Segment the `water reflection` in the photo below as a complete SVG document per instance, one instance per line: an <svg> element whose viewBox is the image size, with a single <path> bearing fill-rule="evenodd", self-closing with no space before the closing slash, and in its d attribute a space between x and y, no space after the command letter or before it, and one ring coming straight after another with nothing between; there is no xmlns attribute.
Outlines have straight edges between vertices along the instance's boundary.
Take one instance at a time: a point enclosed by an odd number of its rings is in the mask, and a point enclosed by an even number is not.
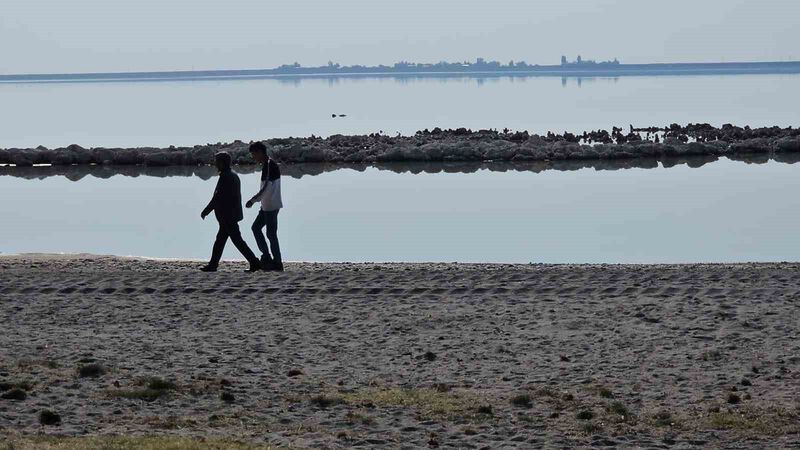
<svg viewBox="0 0 800 450"><path fill-rule="evenodd" d="M606 262L623 263L779 261L796 259L800 249L796 231L800 224L800 199L791 194L800 188L797 158L759 156L736 158L691 158L660 160L584 161L544 163L398 164L336 166L322 164L285 167L284 208L280 232L287 260L321 261ZM0 207L3 224L0 252L80 252L177 258L207 259L216 224L198 218L214 187L214 171L211 167L138 167L72 166L64 167L0 168L0 192L6 193ZM243 192L258 190L258 177L253 166L240 168ZM256 210L245 210L245 225L254 219ZM231 247L225 258L240 257Z"/></svg>
<svg viewBox="0 0 800 450"><path fill-rule="evenodd" d="M584 169L592 169L598 171L612 171L628 169L645 169L668 168L685 165L691 168L698 168L721 159L713 156L694 156L690 157L646 158L607 160L497 162L401 162L359 164L308 163L282 166L282 175L297 179L307 176L314 176L343 169L350 169L361 173L370 168L402 174L439 173L472 173L484 170L495 172L528 172L539 173L547 171L574 171ZM28 167L0 166L0 176L8 176L26 179L44 179L49 177L62 176L73 181L78 181L88 176L103 179L108 179L118 175L126 177L197 177L206 181L217 175L217 170L211 166L172 166L162 167L95 165L72 165L70 166L40 166ZM732 156L721 158L752 164L765 164L771 161L789 164L800 163L800 154L790 153L772 155L760 154ZM247 165L234 168L240 174L252 174L260 169L254 165Z"/></svg>

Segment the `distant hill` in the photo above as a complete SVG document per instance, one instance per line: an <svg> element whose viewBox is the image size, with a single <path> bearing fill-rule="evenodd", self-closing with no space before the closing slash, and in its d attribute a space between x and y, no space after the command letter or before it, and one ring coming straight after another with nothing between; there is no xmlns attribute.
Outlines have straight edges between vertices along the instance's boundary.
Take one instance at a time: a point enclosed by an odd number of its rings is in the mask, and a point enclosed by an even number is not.
<svg viewBox="0 0 800 450"><path fill-rule="evenodd" d="M683 63L623 64L617 60L600 62L582 60L580 56L571 63L563 56L560 65L542 65L511 61L505 64L495 61L489 61L479 58L474 62L415 63L402 61L390 66L364 66L360 65L346 66L331 62L326 65L317 67L304 67L297 63L269 69L175 71L96 73L30 74L0 75L0 82L81 82L104 81L151 81L242 78L383 77L438 77L461 76L486 77L501 76L550 76L573 77L606 76L687 75L777 74L800 74L800 61L776 62Z"/></svg>

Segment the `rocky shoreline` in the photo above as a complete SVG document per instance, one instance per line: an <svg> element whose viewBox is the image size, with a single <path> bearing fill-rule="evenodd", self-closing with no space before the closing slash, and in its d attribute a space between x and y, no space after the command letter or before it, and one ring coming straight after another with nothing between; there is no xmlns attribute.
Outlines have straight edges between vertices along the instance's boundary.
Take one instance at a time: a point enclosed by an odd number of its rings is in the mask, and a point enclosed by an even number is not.
<svg viewBox="0 0 800 450"><path fill-rule="evenodd" d="M726 124L719 128L706 124L691 124L684 126L673 124L666 127L629 128L626 133L620 128L587 132L539 135L522 132L487 130L474 131L462 128L451 130L436 129L419 131L413 136L388 136L384 134L295 138L275 138L265 140L273 157L284 164L321 163L370 165L395 162L508 162L614 160L644 158L658 161L669 158L710 157L749 155L776 155L800 152L800 129L775 127L753 128ZM54 149L44 147L0 149L0 165L13 165L19 167L47 164L56 166L85 165L145 166L150 167L210 165L216 152L228 151L237 165L251 163L247 143L238 140L231 143L206 144L189 147L95 148L88 149L76 144Z"/></svg>

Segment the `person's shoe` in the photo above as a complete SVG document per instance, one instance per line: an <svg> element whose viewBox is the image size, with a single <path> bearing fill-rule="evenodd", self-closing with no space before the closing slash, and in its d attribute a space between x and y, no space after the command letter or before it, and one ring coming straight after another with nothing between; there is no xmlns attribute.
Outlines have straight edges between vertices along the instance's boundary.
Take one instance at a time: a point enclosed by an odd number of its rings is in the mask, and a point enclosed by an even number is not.
<svg viewBox="0 0 800 450"><path fill-rule="evenodd" d="M264 268L268 267L272 265L273 261L271 257L267 255L262 255L260 259L261 267Z"/></svg>
<svg viewBox="0 0 800 450"><path fill-rule="evenodd" d="M284 269L282 262L274 262L271 264L266 268L263 270L270 271L277 271L281 272L285 270Z"/></svg>
<svg viewBox="0 0 800 450"><path fill-rule="evenodd" d="M200 268L200 270L204 272L215 272L217 271L217 267L211 266L212 265L207 265Z"/></svg>
<svg viewBox="0 0 800 450"><path fill-rule="evenodd" d="M262 266L260 264L256 263L257 264L251 264L250 267L244 272L249 273L257 272L261 270L262 270Z"/></svg>

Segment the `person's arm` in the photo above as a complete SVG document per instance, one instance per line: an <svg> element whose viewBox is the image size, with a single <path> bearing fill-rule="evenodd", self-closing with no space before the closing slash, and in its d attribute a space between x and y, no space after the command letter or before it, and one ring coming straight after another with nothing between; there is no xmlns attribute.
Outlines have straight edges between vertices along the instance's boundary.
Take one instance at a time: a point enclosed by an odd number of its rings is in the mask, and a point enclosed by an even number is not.
<svg viewBox="0 0 800 450"><path fill-rule="evenodd" d="M257 201L259 201L266 190L270 182L269 177L269 163L267 163L267 179L263 185L257 193L247 201L245 207L249 208Z"/></svg>
<svg viewBox="0 0 800 450"><path fill-rule="evenodd" d="M201 213L201 218L203 219L212 212L215 208L217 204L220 194L220 190L222 179L222 177L220 177L215 188L215 190L211 200Z"/></svg>
<svg viewBox="0 0 800 450"><path fill-rule="evenodd" d="M267 189L268 183L269 185L269 180L267 180L258 192L251 198L246 202L246 207L251 207L256 201L260 200L261 197Z"/></svg>

